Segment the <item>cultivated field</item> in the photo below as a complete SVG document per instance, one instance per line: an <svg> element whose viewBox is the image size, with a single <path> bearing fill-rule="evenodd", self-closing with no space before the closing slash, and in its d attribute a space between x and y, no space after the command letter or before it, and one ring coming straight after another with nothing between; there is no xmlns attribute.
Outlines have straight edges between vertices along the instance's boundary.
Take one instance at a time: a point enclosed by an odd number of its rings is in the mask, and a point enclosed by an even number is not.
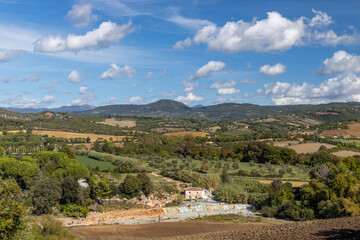
<svg viewBox="0 0 360 240"><path fill-rule="evenodd" d="M87 240L104 239L110 240L121 239L131 239L135 240L156 239L170 237L178 237L191 236L195 234L213 233L214 232L230 231L242 229L249 229L254 227L269 226L269 223L221 223L199 222L161 222L157 223L134 225L109 225L101 226L79 227L72 228L72 231ZM198 238L190 238L194 240Z"/></svg>
<svg viewBox="0 0 360 240"><path fill-rule="evenodd" d="M260 240L264 239L268 240L287 240L292 239L299 240L322 239L332 240L339 239L360 239L360 217L347 217L349 218L344 218L321 220L298 222L294 222L282 224L265 226L259 225L255 225L249 228L239 228L235 230L226 232L215 232L195 235L167 238L164 239L173 240L191 240L195 239L200 240L227 240L231 239L252 240Z"/></svg>
<svg viewBox="0 0 360 240"><path fill-rule="evenodd" d="M166 133L163 135L168 136L180 136L191 135L195 137L199 136L203 137L209 134L204 132L198 132L186 131L182 131L180 132L176 132Z"/></svg>
<svg viewBox="0 0 360 240"><path fill-rule="evenodd" d="M274 143L274 146L283 147L287 147L291 145L296 145L300 143L297 141L276 141L272 143Z"/></svg>
<svg viewBox="0 0 360 240"><path fill-rule="evenodd" d="M345 150L340 150L342 151L338 151L333 153L332 154L339 157L347 157L356 155L360 155L360 152L357 152Z"/></svg>
<svg viewBox="0 0 360 240"><path fill-rule="evenodd" d="M360 137L360 123L352 123L354 124L349 124L349 129L344 129L328 130L324 131L323 134L325 136L333 136L335 135L340 136L344 136L348 135L358 137Z"/></svg>
<svg viewBox="0 0 360 240"><path fill-rule="evenodd" d="M121 141L123 138L123 136L118 136L106 135L87 133L78 133L59 131L55 131L37 130L33 130L32 133L38 135L47 135L51 137L51 136L65 138L85 138L89 137L91 141L92 142L96 141L99 138L107 139L108 141L111 137L113 140L114 141Z"/></svg>
<svg viewBox="0 0 360 240"><path fill-rule="evenodd" d="M334 145L322 143L302 143L304 144L300 144L289 146L288 147L294 150L298 153L304 153L304 154L308 153L312 153L317 152L322 145L326 147L327 148L335 148L336 146Z"/></svg>
<svg viewBox="0 0 360 240"><path fill-rule="evenodd" d="M98 123L112 126L117 126L121 128L128 127L128 128L135 127L136 125L136 121L134 120L121 120L119 121L115 119L111 118L110 119L106 119L102 122L98 122Z"/></svg>
<svg viewBox="0 0 360 240"><path fill-rule="evenodd" d="M288 182L292 184L293 187L301 187L306 184L308 184L308 182L302 181L281 181L284 183ZM273 181L274 180L270 180L256 179L260 182L266 184L271 184Z"/></svg>
<svg viewBox="0 0 360 240"><path fill-rule="evenodd" d="M89 166L93 168L99 167L100 170L105 170L107 169L114 170L117 166L109 162L100 161L90 158L86 156L76 156L77 161L82 164L86 166Z"/></svg>

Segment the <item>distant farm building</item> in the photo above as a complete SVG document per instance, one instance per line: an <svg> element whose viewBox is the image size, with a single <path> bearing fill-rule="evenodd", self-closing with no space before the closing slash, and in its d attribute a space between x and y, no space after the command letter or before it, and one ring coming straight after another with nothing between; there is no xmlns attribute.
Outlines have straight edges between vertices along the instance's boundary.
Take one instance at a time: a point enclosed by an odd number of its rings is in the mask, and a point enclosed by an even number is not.
<svg viewBox="0 0 360 240"><path fill-rule="evenodd" d="M185 189L185 199L187 200L204 199L210 199L211 197L211 191L209 191L206 189L204 189L196 187L192 187Z"/></svg>

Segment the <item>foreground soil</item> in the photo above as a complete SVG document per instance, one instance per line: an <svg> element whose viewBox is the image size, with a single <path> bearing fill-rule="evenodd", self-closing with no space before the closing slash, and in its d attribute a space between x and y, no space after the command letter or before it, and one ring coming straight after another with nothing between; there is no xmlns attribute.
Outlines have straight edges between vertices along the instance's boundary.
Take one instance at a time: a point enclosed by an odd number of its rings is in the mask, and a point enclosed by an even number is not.
<svg viewBox="0 0 360 240"><path fill-rule="evenodd" d="M249 229L241 229L225 232L210 233L187 236L167 238L168 240L193 239L220 240L236 239L253 240L263 239L270 240L278 240L299 239L303 240L312 239L360 239L360 217L351 217L349 218L343 218L335 219L300 222L285 223L285 224L269 226L257 226Z"/></svg>
<svg viewBox="0 0 360 240"><path fill-rule="evenodd" d="M269 223L221 223L199 222L168 222L138 225L113 225L71 228L75 233L86 239L94 240L101 239L115 240L116 239L131 239L136 240L149 239L186 240L201 239L208 240L249 239L253 240L262 239L278 240L299 239L303 240L310 239L360 239L360 217L351 217L345 218L301 222L281 223L277 222Z"/></svg>
<svg viewBox="0 0 360 240"><path fill-rule="evenodd" d="M175 237L175 239L189 236L189 239L197 239L198 235L206 233L222 232L224 231L229 232L240 229L246 230L257 227L271 225L268 223L222 223L200 222L161 222L159 223L133 225L108 225L84 227L76 227L72 228L72 231L87 240L96 240L104 239L108 240L123 239L139 240L148 239L171 238Z"/></svg>

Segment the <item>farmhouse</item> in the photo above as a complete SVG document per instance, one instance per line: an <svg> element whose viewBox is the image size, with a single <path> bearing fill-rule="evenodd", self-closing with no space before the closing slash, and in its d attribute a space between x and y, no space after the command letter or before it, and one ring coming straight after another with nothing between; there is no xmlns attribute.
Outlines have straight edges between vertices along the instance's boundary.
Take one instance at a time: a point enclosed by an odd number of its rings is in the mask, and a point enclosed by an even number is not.
<svg viewBox="0 0 360 240"><path fill-rule="evenodd" d="M196 187L192 187L185 189L185 199L191 200L194 199L202 199L204 196L204 190L200 188Z"/></svg>

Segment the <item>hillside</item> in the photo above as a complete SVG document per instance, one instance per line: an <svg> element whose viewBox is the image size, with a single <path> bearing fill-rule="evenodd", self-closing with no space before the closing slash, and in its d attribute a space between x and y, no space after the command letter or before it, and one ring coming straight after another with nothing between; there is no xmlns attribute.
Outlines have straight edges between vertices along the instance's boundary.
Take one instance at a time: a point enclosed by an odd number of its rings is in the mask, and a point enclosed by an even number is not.
<svg viewBox="0 0 360 240"><path fill-rule="evenodd" d="M153 103L142 105L113 105L97 107L89 111L76 112L76 114L90 116L106 116L110 115L117 116L139 116L173 118L201 119L218 120L239 120L261 118L272 116L276 118L284 118L295 116L298 118L308 118L320 121L346 121L355 120L360 118L360 103L334 103L318 105L296 105L274 106L263 106L251 104L226 103L210 106L194 107L190 107L182 103L170 100L161 100Z"/></svg>
<svg viewBox="0 0 360 240"><path fill-rule="evenodd" d="M90 110L96 107L90 105L84 104L84 105L64 106L56 108L20 108L4 107L3 109L10 111L22 113L39 113L48 111L49 112L62 112L67 113L85 111Z"/></svg>

